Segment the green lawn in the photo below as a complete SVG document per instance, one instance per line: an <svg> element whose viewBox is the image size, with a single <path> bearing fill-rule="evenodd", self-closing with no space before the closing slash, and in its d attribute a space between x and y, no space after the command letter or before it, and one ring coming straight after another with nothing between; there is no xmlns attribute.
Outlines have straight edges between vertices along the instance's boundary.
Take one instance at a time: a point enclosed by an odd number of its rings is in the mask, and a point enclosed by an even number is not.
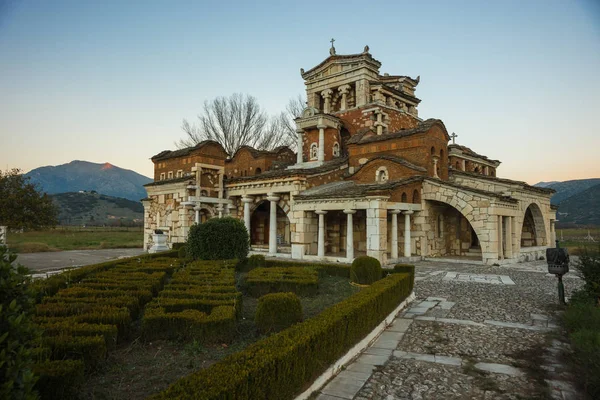
<svg viewBox="0 0 600 400"><path fill-rule="evenodd" d="M560 246L568 248L570 254L577 255L581 253L583 249L587 249L589 251L598 251L600 248L600 228L574 228L564 229L556 228L556 239L560 240ZM595 240L593 241L588 239L588 231L590 236Z"/></svg>
<svg viewBox="0 0 600 400"><path fill-rule="evenodd" d="M143 245L143 231L141 227L130 228L96 227L83 228L81 227L58 227L55 229L17 233L9 232L7 240L9 248L13 251L19 253L25 253L51 251L93 249L124 248L141 248Z"/></svg>

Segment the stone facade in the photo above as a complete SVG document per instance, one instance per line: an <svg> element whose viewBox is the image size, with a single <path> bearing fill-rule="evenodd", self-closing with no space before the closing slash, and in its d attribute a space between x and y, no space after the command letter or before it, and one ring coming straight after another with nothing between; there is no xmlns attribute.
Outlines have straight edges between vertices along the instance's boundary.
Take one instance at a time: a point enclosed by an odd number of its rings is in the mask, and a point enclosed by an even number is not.
<svg viewBox="0 0 600 400"><path fill-rule="evenodd" d="M458 258L490 265L539 259L554 241L555 210L550 205L551 190L532 187L524 183L496 178L499 162L478 154L467 147L451 143L458 135L449 135L442 121L435 119L422 120L418 116L415 91L420 79L397 75L379 75L380 62L373 58L366 47L364 53L338 56L333 48L328 58L309 71L300 70L307 89L308 106L297 120L298 153L294 155L287 147L266 152L244 147L230 157L215 142L204 142L192 148L174 151L164 151L152 158L155 165L155 182L147 184L148 197L145 201L145 247L151 247L153 230L160 229L168 235L170 243L184 242L190 225L216 217L231 216L243 220L250 234L253 251L275 256L311 260L349 261L362 254L374 256L384 263L431 257Z"/></svg>

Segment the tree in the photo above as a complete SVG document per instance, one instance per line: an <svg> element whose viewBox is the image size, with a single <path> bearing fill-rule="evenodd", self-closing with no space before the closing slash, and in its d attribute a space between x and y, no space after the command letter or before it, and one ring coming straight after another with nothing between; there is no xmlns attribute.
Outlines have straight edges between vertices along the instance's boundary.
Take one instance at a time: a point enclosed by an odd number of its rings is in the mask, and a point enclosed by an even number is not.
<svg viewBox="0 0 600 400"><path fill-rule="evenodd" d="M16 256L8 252L5 246L0 246L0 399L22 399L31 400L39 398L33 387L37 380L32 368L34 360L33 348L41 333L31 320L34 310L34 304L35 294L29 285L30 280L27 269L19 265L13 266Z"/></svg>
<svg viewBox="0 0 600 400"><path fill-rule="evenodd" d="M46 194L39 191L35 184L31 183L29 177L25 177L19 169L12 169L4 172L0 171L0 224L13 229L37 229L56 225L57 221L58 210L51 197Z"/></svg>
<svg viewBox="0 0 600 400"><path fill-rule="evenodd" d="M282 133L286 136L288 141L290 142L289 147L294 150L297 146L297 138L296 125L294 120L302 115L302 111L306 108L306 102L302 95L298 95L298 96L289 100L285 111L280 113L279 117Z"/></svg>
<svg viewBox="0 0 600 400"><path fill-rule="evenodd" d="M191 147L205 140L213 140L221 144L227 153L232 156L239 148L246 145L261 150L270 150L283 145L293 147L296 142L295 125L292 120L299 115L297 103L303 103L299 95L298 100L291 99L285 111L279 115L271 117L262 109L255 97L248 95L234 94L229 97L219 97L204 103L203 112L198 116L198 124L192 124L184 119L181 127L187 136L176 143L179 148Z"/></svg>

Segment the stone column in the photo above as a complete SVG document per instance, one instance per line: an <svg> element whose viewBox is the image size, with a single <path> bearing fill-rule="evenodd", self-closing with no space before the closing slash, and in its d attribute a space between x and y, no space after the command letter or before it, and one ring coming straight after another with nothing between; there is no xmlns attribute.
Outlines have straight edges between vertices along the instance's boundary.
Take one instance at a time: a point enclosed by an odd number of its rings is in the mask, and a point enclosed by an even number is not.
<svg viewBox="0 0 600 400"><path fill-rule="evenodd" d="M318 251L317 253L318 257L325 257L325 214L328 212L324 210L318 210L314 212L318 215Z"/></svg>
<svg viewBox="0 0 600 400"><path fill-rule="evenodd" d="M363 79L356 82L356 106L359 107L366 104L370 102L370 85L368 79Z"/></svg>
<svg viewBox="0 0 600 400"><path fill-rule="evenodd" d="M503 245L503 218L502 216L498 216L498 231L497 235L498 239L498 256L499 260L503 260L504 258Z"/></svg>
<svg viewBox="0 0 600 400"><path fill-rule="evenodd" d="M195 222L196 224L200 224L200 207L196 206L195 208L194 206L195 216Z"/></svg>
<svg viewBox="0 0 600 400"><path fill-rule="evenodd" d="M279 197L274 195L273 193L269 193L267 198L270 202L270 214L269 223L270 221L269 230L269 255L275 255L277 252L277 202L279 201Z"/></svg>
<svg viewBox="0 0 600 400"><path fill-rule="evenodd" d="M466 160L463 159L462 162L462 171L466 171Z"/></svg>
<svg viewBox="0 0 600 400"><path fill-rule="evenodd" d="M382 265L386 263L387 259L387 236L388 232L387 225L387 196L369 196L367 198L369 203L366 211L367 248L367 255L378 259Z"/></svg>
<svg viewBox="0 0 600 400"><path fill-rule="evenodd" d="M405 218L404 241L404 257L411 257L411 225L410 216L414 213L411 209L407 211L403 211Z"/></svg>
<svg viewBox="0 0 600 400"><path fill-rule="evenodd" d="M326 89L321 92L321 96L322 96L324 100L324 104L323 111L326 114L330 113L332 89Z"/></svg>
<svg viewBox="0 0 600 400"><path fill-rule="evenodd" d="M376 117L377 119L375 123L376 128L377 132L377 135L382 135L383 133L383 126L382 113L380 112L376 112Z"/></svg>
<svg viewBox="0 0 600 400"><path fill-rule="evenodd" d="M504 225L506 246L505 253L506 258L513 258L512 234L512 223L511 219L514 217L507 216L509 217L504 217Z"/></svg>
<svg viewBox="0 0 600 400"><path fill-rule="evenodd" d="M340 111L346 110L347 108L347 95L350 89L350 85L346 84L341 86L338 89L341 95L341 100Z"/></svg>
<svg viewBox="0 0 600 400"><path fill-rule="evenodd" d="M196 199L198 199L201 195L201 185L202 169L199 165L197 168L197 180Z"/></svg>
<svg viewBox="0 0 600 400"><path fill-rule="evenodd" d="M346 234L347 238L346 242L346 257L350 263L354 258L354 252L353 219L353 214L355 214L357 210L347 209L342 211L347 215L347 230Z"/></svg>
<svg viewBox="0 0 600 400"><path fill-rule="evenodd" d="M224 172L219 172L218 175L219 189L218 193L218 197L219 199L223 199L224 189ZM221 213L222 215L222 211L221 209Z"/></svg>
<svg viewBox="0 0 600 400"><path fill-rule="evenodd" d="M392 245L391 252L391 258L393 259L397 259L398 257L398 214L402 211L398 210L393 210L391 211L392 217L392 225L391 230L392 228L391 247Z"/></svg>
<svg viewBox="0 0 600 400"><path fill-rule="evenodd" d="M439 177L437 173L437 167L439 158L437 156L433 156L433 177L435 178L439 178Z"/></svg>
<svg viewBox="0 0 600 400"><path fill-rule="evenodd" d="M551 243L548 244L548 247L554 247L556 243L556 237L555 226L556 220L550 220L551 239Z"/></svg>
<svg viewBox="0 0 600 400"><path fill-rule="evenodd" d="M253 198L245 196L241 199L244 204L244 223L250 237L251 229L250 231L251 225L250 205L253 203Z"/></svg>
<svg viewBox="0 0 600 400"><path fill-rule="evenodd" d="M489 175L489 168L490 167L486 166L484 168L484 173L486 176Z"/></svg>
<svg viewBox="0 0 600 400"><path fill-rule="evenodd" d="M318 159L319 163L324 161L325 153L325 136L324 131L327 126L323 124L322 123L322 119L320 119L318 124L317 127L319 130L319 134L318 155Z"/></svg>
<svg viewBox="0 0 600 400"><path fill-rule="evenodd" d="M217 208L218 214L218 218L222 218L223 217L223 213L224 209L222 204L218 204L220 205Z"/></svg>
<svg viewBox="0 0 600 400"><path fill-rule="evenodd" d="M303 136L304 130L302 129L297 129L296 131L298 136L297 141L297 164L301 164L303 161Z"/></svg>

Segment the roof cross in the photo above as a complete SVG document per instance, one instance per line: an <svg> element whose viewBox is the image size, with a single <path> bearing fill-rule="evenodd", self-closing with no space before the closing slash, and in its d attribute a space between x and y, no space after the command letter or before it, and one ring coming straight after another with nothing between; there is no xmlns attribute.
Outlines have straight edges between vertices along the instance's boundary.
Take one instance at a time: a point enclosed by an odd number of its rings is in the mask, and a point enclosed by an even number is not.
<svg viewBox="0 0 600 400"><path fill-rule="evenodd" d="M451 136L450 134L450 139L451 137L454 145L455 143L455 138L459 136L457 134L453 132Z"/></svg>
<svg viewBox="0 0 600 400"><path fill-rule="evenodd" d="M333 49L334 45L335 40L333 37L330 41Z"/></svg>

